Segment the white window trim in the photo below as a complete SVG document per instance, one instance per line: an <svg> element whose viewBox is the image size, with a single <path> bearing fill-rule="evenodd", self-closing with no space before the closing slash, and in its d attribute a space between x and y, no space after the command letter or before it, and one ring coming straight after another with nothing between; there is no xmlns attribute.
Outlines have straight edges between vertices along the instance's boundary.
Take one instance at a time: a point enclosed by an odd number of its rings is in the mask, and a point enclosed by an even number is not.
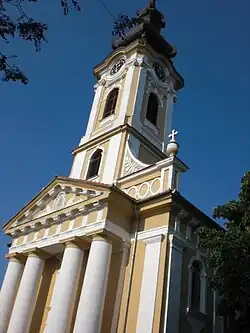
<svg viewBox="0 0 250 333"><path fill-rule="evenodd" d="M105 155L104 148L101 146L97 146L93 151L90 156L88 160L87 166L85 171L84 178L82 179L89 181L99 181L100 176L100 172L102 169L102 165L104 161L104 153ZM98 172L98 175L95 176L87 179L87 175L90 163L91 158L92 156L98 149L102 150L102 156L101 161Z"/></svg>
<svg viewBox="0 0 250 333"><path fill-rule="evenodd" d="M109 122L113 121L115 114L116 113L112 113L112 114L106 117L101 119L100 122L101 125L105 124Z"/></svg>

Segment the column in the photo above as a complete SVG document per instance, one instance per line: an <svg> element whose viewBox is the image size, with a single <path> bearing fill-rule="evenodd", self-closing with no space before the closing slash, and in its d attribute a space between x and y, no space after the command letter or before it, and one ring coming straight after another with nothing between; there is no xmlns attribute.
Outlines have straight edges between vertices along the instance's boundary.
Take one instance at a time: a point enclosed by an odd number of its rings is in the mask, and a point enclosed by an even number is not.
<svg viewBox="0 0 250 333"><path fill-rule="evenodd" d="M21 279L23 273L24 265L24 261L22 257L17 255L9 255L9 263L5 275L0 293L0 333L6 333L8 326L11 314L18 289Z"/></svg>
<svg viewBox="0 0 250 333"><path fill-rule="evenodd" d="M170 235L169 238L170 247L169 252L168 275L167 281L167 285L166 306L165 315L164 332L171 333L179 333L179 321L180 305L181 289L182 269L183 253L184 245L175 235Z"/></svg>
<svg viewBox="0 0 250 333"><path fill-rule="evenodd" d="M112 250L112 244L103 236L95 236L92 241L82 289L75 322L74 333L99 333L101 328L102 316L106 292Z"/></svg>
<svg viewBox="0 0 250 333"><path fill-rule="evenodd" d="M158 275L160 260L160 254L163 235L159 235L157 236L148 238L143 240L146 245L145 256L143 272L140 295L139 307L136 332L139 333L151 333L153 329L153 323L155 308L156 295L157 291Z"/></svg>
<svg viewBox="0 0 250 333"><path fill-rule="evenodd" d="M65 244L65 249L58 278L56 282L55 288L55 292L53 296L51 312L49 315L49 319L47 329L46 327L46 332L51 333L64 333L69 332L72 319L73 312L76 299L78 286L79 282L80 274L82 267L84 254L84 250L79 248L75 241L67 241Z"/></svg>
<svg viewBox="0 0 250 333"><path fill-rule="evenodd" d="M27 259L23 274L18 291L15 302L10 321L7 333L27 333L29 330L35 306L39 285L41 279L44 266L44 257L41 252L34 252L36 251L30 253Z"/></svg>

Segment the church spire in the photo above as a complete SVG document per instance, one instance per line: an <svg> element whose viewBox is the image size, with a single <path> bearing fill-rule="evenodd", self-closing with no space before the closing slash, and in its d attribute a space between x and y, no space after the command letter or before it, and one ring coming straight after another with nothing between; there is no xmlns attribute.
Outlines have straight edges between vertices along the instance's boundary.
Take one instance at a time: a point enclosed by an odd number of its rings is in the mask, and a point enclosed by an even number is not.
<svg viewBox="0 0 250 333"><path fill-rule="evenodd" d="M126 46L130 44L136 40L143 40L147 42L157 52L167 58L174 58L176 54L176 49L161 35L161 31L166 25L164 16L156 7L156 0L150 0L147 6L143 9L138 12L135 20L137 24L127 31L126 32L126 38L123 36L116 37L113 41L112 44L113 49Z"/></svg>

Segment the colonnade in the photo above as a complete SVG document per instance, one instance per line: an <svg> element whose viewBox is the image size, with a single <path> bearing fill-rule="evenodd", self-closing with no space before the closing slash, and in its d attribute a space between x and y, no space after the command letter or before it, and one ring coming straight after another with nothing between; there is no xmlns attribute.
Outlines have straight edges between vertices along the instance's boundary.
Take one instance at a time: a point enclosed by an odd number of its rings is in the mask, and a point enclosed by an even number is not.
<svg viewBox="0 0 250 333"><path fill-rule="evenodd" d="M33 250L28 255L26 261L19 255L10 256L7 270L5 276L0 294L0 333L28 333L31 323L36 303L40 280L42 276L46 258L45 254L41 251ZM112 245L106 237L102 236L95 236L92 241L90 248L89 255L84 278L73 331L75 333L96 333L100 332L110 263L112 250ZM65 241L65 248L63 256L59 275L54 289L51 312L48 317L46 328L46 333L64 333L69 331L72 319L74 306L76 299L80 279L80 275L84 257L84 250L73 240Z"/></svg>

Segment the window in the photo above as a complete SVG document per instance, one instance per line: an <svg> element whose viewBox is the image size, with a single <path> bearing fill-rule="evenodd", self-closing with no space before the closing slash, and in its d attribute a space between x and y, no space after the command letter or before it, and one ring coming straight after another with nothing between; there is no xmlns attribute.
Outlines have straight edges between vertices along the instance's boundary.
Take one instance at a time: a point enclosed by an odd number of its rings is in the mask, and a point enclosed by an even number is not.
<svg viewBox="0 0 250 333"><path fill-rule="evenodd" d="M91 157L89 164L89 166L86 178L88 179L93 177L98 176L99 169L102 156L102 151L103 150L99 149L95 151Z"/></svg>
<svg viewBox="0 0 250 333"><path fill-rule="evenodd" d="M115 113L116 103L117 105L117 100L119 92L119 90L118 88L114 88L108 95L106 101L105 107L103 115L103 118L105 118Z"/></svg>
<svg viewBox="0 0 250 333"><path fill-rule="evenodd" d="M193 309L199 311L200 311L200 304L201 284L201 266L200 262L196 261L194 261L191 267L191 309Z"/></svg>
<svg viewBox="0 0 250 333"><path fill-rule="evenodd" d="M154 93L150 93L148 103L146 117L152 124L156 126L157 125L158 109L158 101L157 97Z"/></svg>

